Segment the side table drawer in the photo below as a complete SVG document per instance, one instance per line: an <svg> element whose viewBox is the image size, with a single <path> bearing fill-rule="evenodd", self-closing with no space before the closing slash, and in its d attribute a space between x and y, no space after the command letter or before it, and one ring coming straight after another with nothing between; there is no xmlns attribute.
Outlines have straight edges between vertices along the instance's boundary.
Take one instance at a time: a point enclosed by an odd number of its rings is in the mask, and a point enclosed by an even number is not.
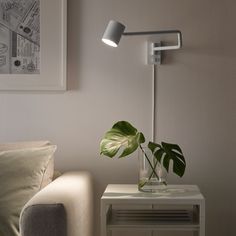
<svg viewBox="0 0 236 236"><path fill-rule="evenodd" d="M114 205L109 208L107 216L107 229L112 230L121 228L138 229L165 230L170 230L197 231L199 230L199 210L198 206L183 206L173 205L172 207L168 206L152 206L151 210L149 205L144 205L139 209L137 209L141 206L126 206Z"/></svg>

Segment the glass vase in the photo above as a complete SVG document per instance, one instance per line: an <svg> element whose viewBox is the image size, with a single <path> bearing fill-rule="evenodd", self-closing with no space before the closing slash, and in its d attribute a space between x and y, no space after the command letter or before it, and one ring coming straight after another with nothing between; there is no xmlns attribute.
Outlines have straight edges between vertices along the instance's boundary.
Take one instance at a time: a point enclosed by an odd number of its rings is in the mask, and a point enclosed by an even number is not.
<svg viewBox="0 0 236 236"><path fill-rule="evenodd" d="M166 170L156 159L149 148L143 148L139 150L139 180L138 187L139 191L144 192L156 192L161 191L165 189L167 184L166 177L167 179L167 172Z"/></svg>

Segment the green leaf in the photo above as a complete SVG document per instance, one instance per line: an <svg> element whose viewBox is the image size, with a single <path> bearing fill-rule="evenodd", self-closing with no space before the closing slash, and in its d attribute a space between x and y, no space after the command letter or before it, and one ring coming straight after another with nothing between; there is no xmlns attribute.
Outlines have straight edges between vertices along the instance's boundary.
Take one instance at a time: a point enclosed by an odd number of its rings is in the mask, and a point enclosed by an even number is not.
<svg viewBox="0 0 236 236"><path fill-rule="evenodd" d="M169 154L165 154L165 156L163 158L163 165L165 168L168 173L169 171L169 167L170 159L168 155Z"/></svg>
<svg viewBox="0 0 236 236"><path fill-rule="evenodd" d="M182 177L185 171L186 165L185 159L183 155L183 153L181 149L177 144L173 144L162 142L161 145L157 144L153 142L149 142L148 147L152 152L158 162L162 164L167 171L168 173L169 171L169 166L171 159L173 162L173 172L179 176Z"/></svg>
<svg viewBox="0 0 236 236"><path fill-rule="evenodd" d="M140 132L138 132L136 128L132 126L129 122L125 121L120 121L116 123L115 123L111 129L107 132L106 133L100 144L100 154L102 154L111 158L115 156L121 148L124 148L122 153L120 154L119 158L127 156L135 151L141 143L144 143L145 141L144 135Z"/></svg>
<svg viewBox="0 0 236 236"><path fill-rule="evenodd" d="M161 149L162 148L161 145L157 144L153 142L149 142L148 144L148 148L153 152L151 153L154 153L156 149Z"/></svg>
<svg viewBox="0 0 236 236"><path fill-rule="evenodd" d="M161 149L155 151L154 155L156 159L160 164L161 162L161 160L164 153L164 151L161 147Z"/></svg>
<svg viewBox="0 0 236 236"><path fill-rule="evenodd" d="M186 166L186 164L180 161L174 161L173 164L173 172L177 174L178 176L182 177L184 174Z"/></svg>
<svg viewBox="0 0 236 236"><path fill-rule="evenodd" d="M159 163L161 163L161 159L163 154L164 154L164 149L161 147L162 146L153 142L149 142L148 144L148 148L152 151L153 154L156 158Z"/></svg>
<svg viewBox="0 0 236 236"><path fill-rule="evenodd" d="M174 150L175 150L179 152L181 154L183 154L181 148L176 144L174 144L162 142L162 147L163 145L163 144L167 146L169 146L167 147L173 151Z"/></svg>
<svg viewBox="0 0 236 236"><path fill-rule="evenodd" d="M167 165L167 161L168 163L171 159L173 162L173 172L179 176L182 177L184 174L186 166L185 158L184 157L181 149L177 144L173 144L162 142L162 146L166 154L163 158L164 158L163 163L164 166L169 168L169 162ZM165 160L167 158L170 160ZM175 152L178 151L179 153ZM165 166L164 164L165 162ZM168 169L167 170L168 172Z"/></svg>
<svg viewBox="0 0 236 236"><path fill-rule="evenodd" d="M186 162L184 158L183 154L176 153L176 152L172 150L173 154L174 154L178 157L186 164Z"/></svg>

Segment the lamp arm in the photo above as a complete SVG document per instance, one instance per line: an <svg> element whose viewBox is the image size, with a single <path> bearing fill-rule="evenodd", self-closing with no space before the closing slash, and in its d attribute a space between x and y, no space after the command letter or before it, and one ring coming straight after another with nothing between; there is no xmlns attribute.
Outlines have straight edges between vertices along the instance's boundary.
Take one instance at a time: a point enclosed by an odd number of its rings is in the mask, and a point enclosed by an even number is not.
<svg viewBox="0 0 236 236"><path fill-rule="evenodd" d="M181 34L181 31L179 30L163 30L159 31L148 31L132 32L125 32L122 34L128 36L141 35L146 35L161 34L173 34L177 33Z"/></svg>
<svg viewBox="0 0 236 236"><path fill-rule="evenodd" d="M182 34L180 30L163 30L161 31L152 31L134 32L124 32L123 35L126 36L132 36L149 35L156 35L173 34L177 34L177 44L172 46L163 46L153 47L153 51L171 50L180 49L182 46Z"/></svg>

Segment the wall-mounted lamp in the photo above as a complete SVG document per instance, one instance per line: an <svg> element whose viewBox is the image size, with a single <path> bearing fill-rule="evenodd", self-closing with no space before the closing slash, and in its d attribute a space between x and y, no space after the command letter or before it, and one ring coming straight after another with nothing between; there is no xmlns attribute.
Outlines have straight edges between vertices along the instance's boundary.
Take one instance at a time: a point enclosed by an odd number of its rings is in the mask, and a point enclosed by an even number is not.
<svg viewBox="0 0 236 236"><path fill-rule="evenodd" d="M108 45L113 47L117 47L122 36L128 36L149 35L159 35L176 34L177 38L177 42L176 45L166 46L161 46L161 42L153 43L154 42L149 43L148 48L149 48L148 53L148 64L161 64L161 60L160 51L169 50L173 50L180 49L182 46L182 36L181 31L177 30L172 30L152 31L130 32L123 32L125 31L125 27L122 23L112 20L108 23L108 24L106 29L102 38L102 41Z"/></svg>
<svg viewBox="0 0 236 236"><path fill-rule="evenodd" d="M182 34L180 30L173 30L151 31L129 32L124 32L125 30L125 26L119 22L112 20L108 23L108 24L106 29L102 38L102 41L108 45L113 47L117 47L122 36L129 36L152 35L159 35L176 34L177 36L177 43L174 45L166 46L162 46L161 42L152 42L148 43L148 64L154 65L153 66L153 80L152 89L153 87L152 96L152 140L155 141L155 124L156 104L155 106L156 98L156 66L157 64L161 64L161 52L165 50L173 50L180 49L182 46Z"/></svg>

